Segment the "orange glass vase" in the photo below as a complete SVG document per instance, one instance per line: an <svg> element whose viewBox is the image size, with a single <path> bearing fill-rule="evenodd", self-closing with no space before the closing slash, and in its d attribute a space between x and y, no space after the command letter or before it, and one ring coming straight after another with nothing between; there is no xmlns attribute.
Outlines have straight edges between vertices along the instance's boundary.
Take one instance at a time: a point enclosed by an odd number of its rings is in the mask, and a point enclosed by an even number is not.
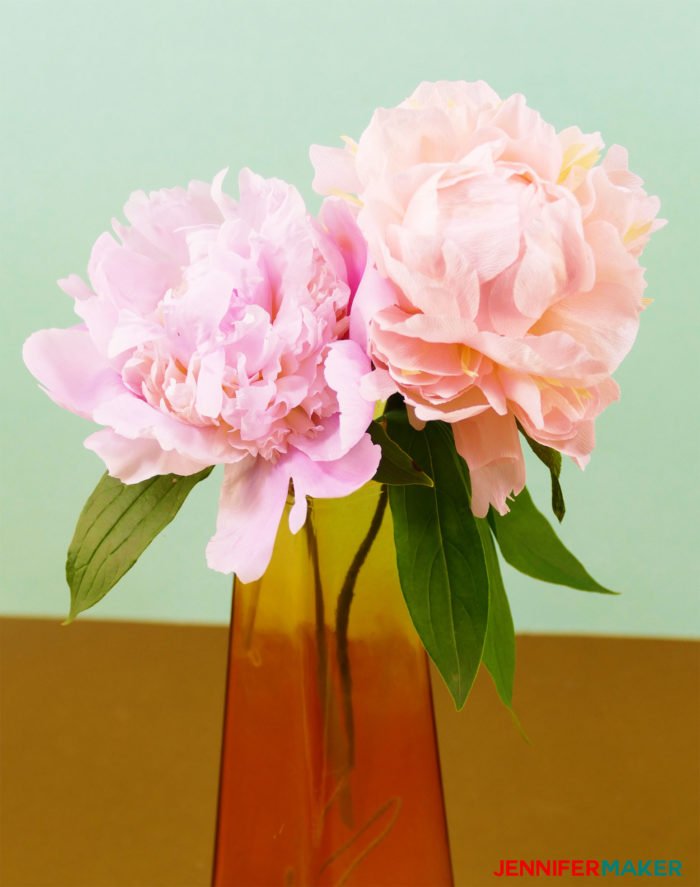
<svg viewBox="0 0 700 887"><path fill-rule="evenodd" d="M427 660L402 599L395 563L390 512L386 504L386 492L373 482L349 498L311 501L306 527L293 536L283 519L271 564L261 580L246 585L235 583L214 873L214 887L337 887L355 885L418 887L448 887L452 880Z"/></svg>

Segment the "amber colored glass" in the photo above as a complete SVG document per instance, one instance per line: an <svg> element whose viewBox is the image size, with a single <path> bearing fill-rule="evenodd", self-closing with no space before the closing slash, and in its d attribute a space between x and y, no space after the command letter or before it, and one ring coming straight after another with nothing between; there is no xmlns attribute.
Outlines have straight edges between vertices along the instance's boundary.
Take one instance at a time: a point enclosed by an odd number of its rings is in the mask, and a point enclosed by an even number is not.
<svg viewBox="0 0 700 887"><path fill-rule="evenodd" d="M384 495L374 482L344 500L313 500L307 526L294 536L283 519L270 568L259 582L235 586L214 874L214 887L335 887L359 885L385 887L450 887L452 879L427 661L409 617L399 587L394 554L390 511L387 507L363 565L357 570L358 550L368 545L368 532L381 514ZM336 626L339 596L349 614L347 635Z"/></svg>

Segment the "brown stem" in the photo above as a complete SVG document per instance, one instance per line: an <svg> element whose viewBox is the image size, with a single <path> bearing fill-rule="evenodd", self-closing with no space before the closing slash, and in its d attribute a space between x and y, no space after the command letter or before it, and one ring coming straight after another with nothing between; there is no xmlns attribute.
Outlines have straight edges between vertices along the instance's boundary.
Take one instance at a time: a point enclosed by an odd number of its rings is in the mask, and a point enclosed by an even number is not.
<svg viewBox="0 0 700 887"><path fill-rule="evenodd" d="M313 524L313 515L309 514L305 524L307 542L312 564L314 577L315 634L318 659L318 679L320 699L324 720L326 715L327 695L328 663L327 643L325 627L325 608L318 550L318 544Z"/></svg>
<svg viewBox="0 0 700 887"><path fill-rule="evenodd" d="M350 609L358 576L380 529L387 503L388 493L386 485L382 485L377 506L368 531L357 551L347 573L337 601L336 618L336 632L337 658L341 684L344 716L348 742L348 760L349 768L354 767L354 719L352 701L352 682L348 643L348 629Z"/></svg>

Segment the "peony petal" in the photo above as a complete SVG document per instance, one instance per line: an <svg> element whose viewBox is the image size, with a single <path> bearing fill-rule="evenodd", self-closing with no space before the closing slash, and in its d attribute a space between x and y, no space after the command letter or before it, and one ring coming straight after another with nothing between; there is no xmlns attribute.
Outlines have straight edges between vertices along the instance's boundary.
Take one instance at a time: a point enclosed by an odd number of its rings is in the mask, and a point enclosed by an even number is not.
<svg viewBox="0 0 700 887"><path fill-rule="evenodd" d="M499 160L524 163L544 179L556 181L562 166L563 152L554 127L544 121L540 114L527 106L525 97L521 94L513 94L499 105L489 123L506 133L509 139L500 156Z"/></svg>
<svg viewBox="0 0 700 887"><path fill-rule="evenodd" d="M275 178L265 178L244 167L239 174L239 188L240 198L238 206L240 215L253 229L273 241L281 237L283 242L288 241L298 225L307 234L307 212L303 199L296 188L283 180Z"/></svg>
<svg viewBox="0 0 700 887"><path fill-rule="evenodd" d="M235 200L228 195L223 190L223 184L229 169L227 167L218 172L212 181L211 190L211 197L214 203L221 213L224 218L235 217L235 213L237 205Z"/></svg>
<svg viewBox="0 0 700 887"><path fill-rule="evenodd" d="M374 408L374 403L365 399L358 390L360 381L370 368L369 360L360 347L354 342L347 340L332 343L329 347L325 363L325 378L330 387L337 393L340 421L339 427L341 451L338 455L344 455L364 434L372 419Z"/></svg>
<svg viewBox="0 0 700 887"><path fill-rule="evenodd" d="M537 238L529 234L525 234L525 250L516 272L513 284L513 297L514 305L521 314L530 319L537 319L558 296L556 272L562 273L561 269L563 265L560 245L551 240L551 232L542 230Z"/></svg>
<svg viewBox="0 0 700 887"><path fill-rule="evenodd" d="M115 332L119 316L119 310L110 302L97 296L75 302L74 309L77 315L83 320L95 347L103 356L108 357L110 342Z"/></svg>
<svg viewBox="0 0 700 887"><path fill-rule="evenodd" d="M456 244L470 267L476 270L480 281L491 280L514 262L518 256L521 232L521 224L518 206L514 195L506 182L500 182L487 176L478 176L453 185L441 196L441 224L445 225L444 238Z"/></svg>
<svg viewBox="0 0 700 887"><path fill-rule="evenodd" d="M460 423L464 420L482 414L490 409L489 403L482 403L463 407L454 402L443 406L433 406L426 403L411 403L415 415L421 422L434 421L445 421L451 423Z"/></svg>
<svg viewBox="0 0 700 887"><path fill-rule="evenodd" d="M398 390L397 384L390 374L384 369L379 368L362 377L360 381L360 393L366 399L372 401L385 401Z"/></svg>
<svg viewBox="0 0 700 887"><path fill-rule="evenodd" d="M222 385L225 366L225 354L223 350L217 350L204 356L201 360L197 381L197 389L195 405L199 414L204 417L216 418L220 414L223 401L223 394Z"/></svg>
<svg viewBox="0 0 700 887"><path fill-rule="evenodd" d="M356 194L361 188L355 169L354 155L346 148L335 148L312 145L309 151L310 159L315 171L312 186L317 193L324 195Z"/></svg>
<svg viewBox="0 0 700 887"><path fill-rule="evenodd" d="M472 487L472 510L477 517L485 517L491 504L501 514L506 514L509 510L505 500L512 495L517 495L525 486L525 465L515 420L512 415L500 416L490 410L478 416L453 425L456 448L468 464Z"/></svg>
<svg viewBox="0 0 700 887"><path fill-rule="evenodd" d="M585 379L594 380L601 379L608 374L604 362L592 357L582 345L566 332L553 331L537 335L528 335L521 339L511 339L488 332L475 333L467 337L467 343L497 363L507 368L538 376L578 380Z"/></svg>
<svg viewBox="0 0 700 887"><path fill-rule="evenodd" d="M327 383L336 394L338 402L338 413L325 421L325 430L313 439L296 433L289 436L290 444L313 459L325 461L338 459L350 450L360 439L368 428L373 416L374 402L366 400L361 393L359 384L370 368L369 360L361 348L351 340L335 341L329 345L325 365L325 378Z"/></svg>
<svg viewBox="0 0 700 887"><path fill-rule="evenodd" d="M423 105L437 105L447 110L452 110L456 107L464 104L476 107L483 105L498 108L502 103L501 97L484 81L442 81L424 81L419 84L409 98L404 101L403 105L409 107L419 107Z"/></svg>
<svg viewBox="0 0 700 887"><path fill-rule="evenodd" d="M123 394L125 390L120 377L97 351L87 331L79 326L66 329L50 329L38 331L29 337L23 346L23 359L30 372L34 375L55 403L83 417L94 418L94 411L105 401Z"/></svg>
<svg viewBox="0 0 700 887"><path fill-rule="evenodd" d="M535 428L541 428L544 423L542 404L541 390L537 383L528 375L501 369L498 374L502 387L508 400L517 407L516 412L520 416L524 413Z"/></svg>
<svg viewBox="0 0 700 887"><path fill-rule="evenodd" d="M123 389L122 395L108 400L95 406L92 418L98 423L111 428L120 436L133 440L143 438L156 440L163 450L176 450L190 460L208 465L240 461L247 455L246 451L231 447L225 430L214 426L203 427L189 424L163 412Z"/></svg>
<svg viewBox="0 0 700 887"><path fill-rule="evenodd" d="M118 313L107 347L107 357L113 358L146 342L156 341L163 337L163 329L161 325L127 309L122 309ZM96 326L102 319L111 320L113 316L104 311L105 302L92 299L90 303L85 303L86 315ZM96 309L91 313L90 308ZM99 326L97 330L99 336Z"/></svg>
<svg viewBox="0 0 700 887"><path fill-rule="evenodd" d="M449 315L416 313L410 314L398 306L390 306L377 313L373 319L375 326L377 330L393 332L409 339L419 339L429 343L437 343L441 345L451 343L465 343L470 336L477 332L474 322L464 317L457 317Z"/></svg>
<svg viewBox="0 0 700 887"><path fill-rule="evenodd" d="M115 230L129 250L162 262L174 269L187 265L189 257L188 246L188 233L196 228L220 225L222 218L221 211L214 199L215 185L193 180L187 188L160 189L146 194L143 190L132 193L124 208L124 213L132 228L115 224Z"/></svg>
<svg viewBox="0 0 700 887"><path fill-rule="evenodd" d="M285 459L275 464L263 459L250 457L236 464L226 466L220 497L216 533L207 545L207 563L210 568L223 573L234 573L242 583L253 582L261 577L269 564L280 521L287 497L290 474Z"/></svg>
<svg viewBox="0 0 700 887"><path fill-rule="evenodd" d="M179 282L179 267L147 256L117 244L111 235L105 233L96 241L91 254L89 265L89 277L96 293L111 300L118 307L131 308L140 313L147 313L154 310L167 291Z"/></svg>
<svg viewBox="0 0 700 887"><path fill-rule="evenodd" d="M415 407L411 404L407 403L406 406L407 415L410 426L417 431L422 431L425 427L427 423L416 415Z"/></svg>
<svg viewBox="0 0 700 887"><path fill-rule="evenodd" d="M365 270L352 302L350 318L350 336L363 350L367 350L369 325L378 312L396 304L396 292L392 283L381 276L369 259Z"/></svg>
<svg viewBox="0 0 700 887"><path fill-rule="evenodd" d="M162 304L165 323L165 331L169 337L172 349L184 362L188 361L192 352L202 345L206 345L216 336L220 325L230 305L231 293L236 282L231 274L217 269L208 269L207 273L197 275L188 285L185 293L177 297L167 297Z"/></svg>
<svg viewBox="0 0 700 887"><path fill-rule="evenodd" d="M335 198L329 198L323 201L320 213L320 219L333 243L340 252L344 262L347 282L353 295L357 290L367 265L367 246L351 210L345 201ZM350 305L352 308L352 297Z"/></svg>
<svg viewBox="0 0 700 887"><path fill-rule="evenodd" d="M135 440L124 438L109 429L102 429L88 437L84 444L86 448L96 453L104 462L110 475L128 484L138 483L148 478L164 474L175 474L183 476L194 474L206 468L207 464L191 460L176 451L164 451L154 439L139 439Z"/></svg>
<svg viewBox="0 0 700 887"><path fill-rule="evenodd" d="M68 277L58 280L59 287L68 295L78 301L89 299L94 297L94 293L78 274L70 274Z"/></svg>
<svg viewBox="0 0 700 887"><path fill-rule="evenodd" d="M293 453L288 457L287 462L294 486L295 501L290 513L290 529L294 534L303 526L306 516L306 495L318 498L334 498L350 495L370 480L376 472L381 456L381 448L372 443L369 435L364 435L354 447L338 460L324 462L314 461L299 451Z"/></svg>

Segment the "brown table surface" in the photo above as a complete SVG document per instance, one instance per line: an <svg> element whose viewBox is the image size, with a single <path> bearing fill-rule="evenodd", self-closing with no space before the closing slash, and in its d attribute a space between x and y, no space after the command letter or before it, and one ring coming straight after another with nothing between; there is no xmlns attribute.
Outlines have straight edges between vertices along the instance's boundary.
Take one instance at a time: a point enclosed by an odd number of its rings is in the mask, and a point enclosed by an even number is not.
<svg viewBox="0 0 700 887"><path fill-rule="evenodd" d="M47 620L0 619L2 771L1 775L0 876L2 887L191 887L208 886L212 857L227 640L226 628L85 621L66 628ZM438 679L435 694L456 885L466 887L503 883L490 874L501 858L679 859L684 876L663 882L699 886L699 645L690 642L582 637L522 636L518 640L517 707L531 743L524 742L497 699L487 676L480 677L465 710L456 714ZM553 884L601 883L597 878L547 878ZM620 877L615 883L641 880Z"/></svg>

